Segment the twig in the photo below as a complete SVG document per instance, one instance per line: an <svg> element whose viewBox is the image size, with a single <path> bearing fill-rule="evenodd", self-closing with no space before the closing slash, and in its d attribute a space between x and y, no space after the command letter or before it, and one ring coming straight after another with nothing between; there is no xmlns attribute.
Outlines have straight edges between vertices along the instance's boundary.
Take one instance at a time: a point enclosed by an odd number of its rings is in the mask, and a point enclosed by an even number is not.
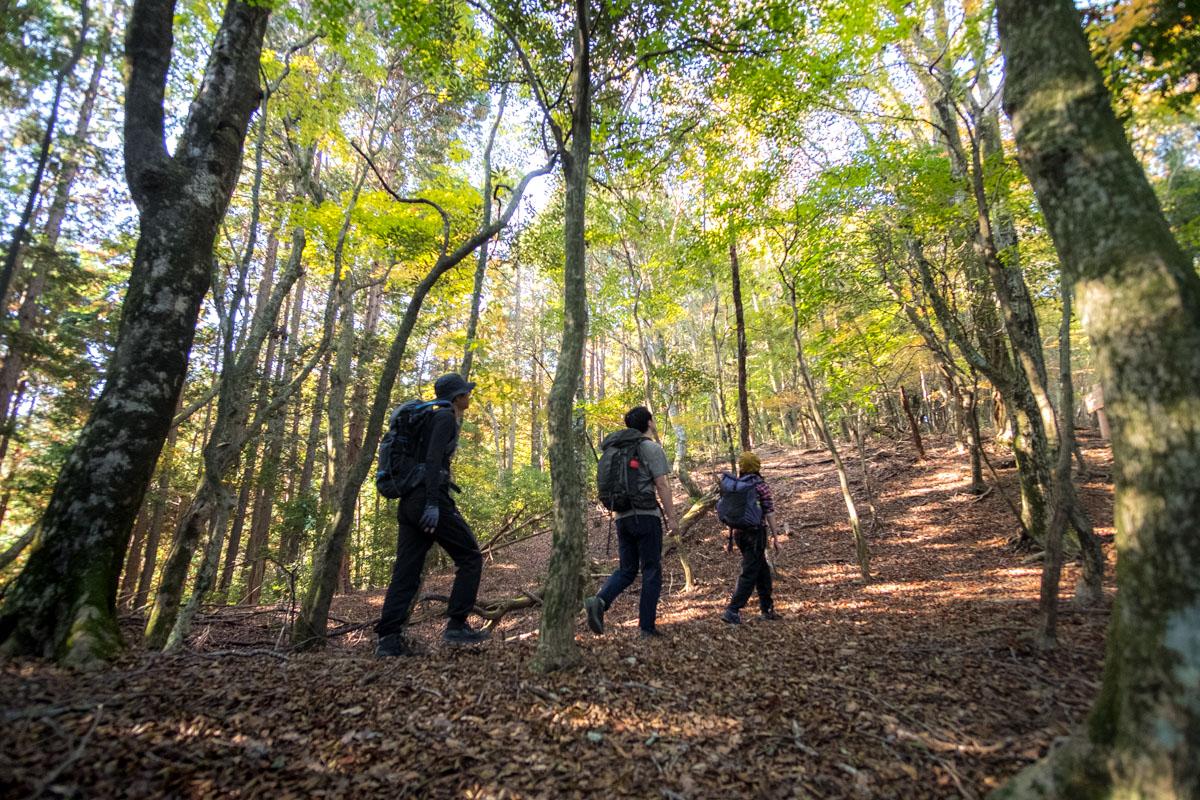
<svg viewBox="0 0 1200 800"><path fill-rule="evenodd" d="M103 712L104 704L102 703L95 707L95 711L91 725L72 752L50 772L36 789L31 797L40 797L64 771L81 757L89 741L97 727Z"/></svg>
<svg viewBox="0 0 1200 800"><path fill-rule="evenodd" d="M204 658L218 658L224 656L241 656L246 657L258 655L266 655L284 661L290 660L286 654L274 650L263 648L256 648L254 649L220 650L201 652L194 652L193 655Z"/></svg>
<svg viewBox="0 0 1200 800"><path fill-rule="evenodd" d="M985 448L981 447L978 448L980 454L996 482L994 486L1010 508L1023 534L1027 539L1032 537L1022 518L1020 511L1004 489L1000 484L1000 478L987 455Z"/></svg>

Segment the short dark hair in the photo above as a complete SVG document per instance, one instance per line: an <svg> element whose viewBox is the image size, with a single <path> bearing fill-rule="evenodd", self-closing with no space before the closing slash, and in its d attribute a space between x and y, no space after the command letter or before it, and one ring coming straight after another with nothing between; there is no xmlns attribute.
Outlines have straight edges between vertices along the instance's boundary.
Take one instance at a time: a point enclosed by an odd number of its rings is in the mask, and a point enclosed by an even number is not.
<svg viewBox="0 0 1200 800"><path fill-rule="evenodd" d="M652 414L645 406L638 406L629 410L624 417L624 422L627 427L643 433L647 433Z"/></svg>

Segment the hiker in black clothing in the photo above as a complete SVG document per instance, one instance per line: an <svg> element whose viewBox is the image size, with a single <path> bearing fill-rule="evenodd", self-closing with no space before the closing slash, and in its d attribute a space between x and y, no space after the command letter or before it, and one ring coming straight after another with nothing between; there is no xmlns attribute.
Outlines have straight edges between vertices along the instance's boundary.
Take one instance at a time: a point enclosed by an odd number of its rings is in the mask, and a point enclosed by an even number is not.
<svg viewBox="0 0 1200 800"><path fill-rule="evenodd" d="M657 607L661 591L661 558L664 523L669 532L677 529L671 491L667 477L669 465L663 448L654 439L657 433L650 410L640 406L630 409L624 418L627 429L607 436L601 449L637 442L635 460L629 465L637 473L637 485L632 509L616 513L616 528L618 536L619 566L596 596L586 598L584 602L588 625L595 634L604 633L603 614L621 593L633 583L641 567L642 579L639 607L639 632L642 637L660 636L656 626ZM662 507L655 500L656 493Z"/></svg>
<svg viewBox="0 0 1200 800"><path fill-rule="evenodd" d="M403 632L420 582L421 571L429 549L435 541L451 556L457 568L447 611L449 619L442 639L449 644L470 644L486 640L491 632L472 628L465 622L475 603L482 570L482 555L472 531L458 510L450 494L450 488L458 489L450 477L450 463L457 446L461 420L470 402L470 392L476 385L451 372L435 381L435 396L449 405L435 410L425 426L417 452L424 452L424 462L415 468L423 470L423 481L400 499L398 510L399 532L396 558L380 621L375 628L379 638L376 654L380 656L412 655L415 651Z"/></svg>
<svg viewBox="0 0 1200 800"><path fill-rule="evenodd" d="M747 603L752 593L757 591L762 619L777 620L781 618L774 608L772 592L773 588L771 569L766 557L768 527L774 531L774 504L770 487L761 477L761 462L758 456L751 452L744 452L739 459L739 479L744 482L748 478L753 484L754 492L762 512L762 524L744 529L733 529L734 538L742 556L742 569L730 602L720 618L728 624L741 624L740 611Z"/></svg>

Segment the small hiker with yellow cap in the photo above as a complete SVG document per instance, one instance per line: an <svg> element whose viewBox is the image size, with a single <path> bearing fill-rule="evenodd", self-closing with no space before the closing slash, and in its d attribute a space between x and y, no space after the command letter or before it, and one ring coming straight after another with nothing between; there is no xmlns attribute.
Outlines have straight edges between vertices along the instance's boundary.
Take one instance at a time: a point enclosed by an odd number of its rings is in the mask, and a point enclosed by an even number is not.
<svg viewBox="0 0 1200 800"><path fill-rule="evenodd" d="M757 590L762 619L777 620L782 617L774 610L772 591L772 576L766 553L768 528L774 530L774 504L770 488L761 475L761 460L752 452L745 452L739 457L738 477L724 473L720 481L721 495L717 505L717 514L722 523L730 527L731 535L742 555L742 569L729 604L720 618L728 624L741 624L740 611L747 603L752 593Z"/></svg>

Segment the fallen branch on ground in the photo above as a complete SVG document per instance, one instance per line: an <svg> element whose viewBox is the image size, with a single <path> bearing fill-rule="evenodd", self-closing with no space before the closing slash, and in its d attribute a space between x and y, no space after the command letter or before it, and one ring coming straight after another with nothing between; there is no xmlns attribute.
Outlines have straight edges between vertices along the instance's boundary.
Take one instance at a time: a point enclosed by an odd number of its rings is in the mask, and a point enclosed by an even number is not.
<svg viewBox="0 0 1200 800"><path fill-rule="evenodd" d="M489 630L495 628L505 615L513 611L542 605L541 594L543 590L536 592L524 591L520 597L497 601L484 601L475 605L472 610L476 614L487 621L484 628ZM428 594L418 599L417 604L425 602L440 602L449 604L449 596ZM418 624L422 619L416 622L410 621L409 625Z"/></svg>

